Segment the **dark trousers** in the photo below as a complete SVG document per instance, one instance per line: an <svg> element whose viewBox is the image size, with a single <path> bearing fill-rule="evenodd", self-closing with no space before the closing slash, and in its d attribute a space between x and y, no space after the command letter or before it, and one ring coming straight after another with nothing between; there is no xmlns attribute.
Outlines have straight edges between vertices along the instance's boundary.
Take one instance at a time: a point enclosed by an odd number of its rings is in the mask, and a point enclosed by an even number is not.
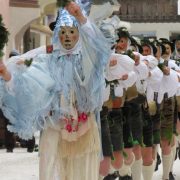
<svg viewBox="0 0 180 180"><path fill-rule="evenodd" d="M2 110L0 110L0 117L5 123L5 145L6 149L10 149L13 150L15 146L15 138L14 133L13 133L9 131L8 132L7 126L10 124L8 119L4 116Z"/></svg>
<svg viewBox="0 0 180 180"><path fill-rule="evenodd" d="M20 143L22 147L29 149L29 150L34 149L35 145L35 138L33 137L32 139L25 141L27 140L24 140L20 139Z"/></svg>

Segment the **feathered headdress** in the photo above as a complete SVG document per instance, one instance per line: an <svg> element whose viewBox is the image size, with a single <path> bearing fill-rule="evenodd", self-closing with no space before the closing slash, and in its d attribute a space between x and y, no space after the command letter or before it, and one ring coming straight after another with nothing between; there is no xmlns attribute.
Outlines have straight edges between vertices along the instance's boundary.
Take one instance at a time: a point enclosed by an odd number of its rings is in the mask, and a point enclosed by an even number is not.
<svg viewBox="0 0 180 180"><path fill-rule="evenodd" d="M3 49L5 45L8 41L8 37L9 33L5 27L2 21L2 17L0 14L0 57L4 56L3 55Z"/></svg>

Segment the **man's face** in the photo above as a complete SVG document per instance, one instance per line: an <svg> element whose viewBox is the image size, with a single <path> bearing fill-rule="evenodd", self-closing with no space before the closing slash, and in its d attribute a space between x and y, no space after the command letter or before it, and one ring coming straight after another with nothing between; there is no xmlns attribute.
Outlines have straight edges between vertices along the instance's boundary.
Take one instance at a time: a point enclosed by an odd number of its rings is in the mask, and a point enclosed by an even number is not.
<svg viewBox="0 0 180 180"><path fill-rule="evenodd" d="M180 40L177 40L175 44L176 46L176 50L177 48L178 53L180 53Z"/></svg>
<svg viewBox="0 0 180 180"><path fill-rule="evenodd" d="M143 54L142 52L143 56L151 55L151 48L150 47L145 45L146 46L141 47L143 48Z"/></svg>
<svg viewBox="0 0 180 180"><path fill-rule="evenodd" d="M124 37L120 38L120 39L117 44L116 47L116 52L119 53L123 52L127 50L128 42L128 38Z"/></svg>
<svg viewBox="0 0 180 180"><path fill-rule="evenodd" d="M164 44L166 49L166 53L165 54L169 56L170 56L172 52L171 51L171 46L168 44Z"/></svg>
<svg viewBox="0 0 180 180"><path fill-rule="evenodd" d="M78 42L79 36L79 32L77 28L75 27L63 26L65 27L61 27L61 29L59 33L59 39L63 47L68 50L72 49L76 44Z"/></svg>
<svg viewBox="0 0 180 180"><path fill-rule="evenodd" d="M157 49L156 58L159 60L161 56L161 51L160 46L157 46Z"/></svg>

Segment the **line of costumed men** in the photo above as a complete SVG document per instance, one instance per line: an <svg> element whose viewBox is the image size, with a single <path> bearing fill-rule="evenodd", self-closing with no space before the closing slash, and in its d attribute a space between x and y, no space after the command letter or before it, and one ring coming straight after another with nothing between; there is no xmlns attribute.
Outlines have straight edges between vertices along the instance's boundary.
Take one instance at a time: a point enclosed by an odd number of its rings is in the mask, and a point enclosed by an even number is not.
<svg viewBox="0 0 180 180"><path fill-rule="evenodd" d="M50 27L53 32L53 49L46 54L46 47L44 46L0 63L1 83L0 87L1 109L10 122L9 130L16 133L24 139L30 139L36 131L42 130L40 141L40 180L127 180L151 180L156 166L158 148L161 144L163 172L162 176L163 180L171 180L173 176L172 172L176 149L176 126L179 122L180 100L180 68L177 64L180 51L177 39L175 51L171 42L166 39L154 40L155 41L145 40L139 41L130 35L117 16L112 16L112 9L110 5L105 4L92 23L87 16L88 3L83 4L79 0L75 2L67 1L58 11L58 15L55 22ZM21 62L27 59L33 62L28 68ZM173 54L177 61L170 59Z"/></svg>
<svg viewBox="0 0 180 180"><path fill-rule="evenodd" d="M106 82L106 87L104 93L104 102L101 113L101 123L102 143L104 159L100 162L100 171L101 179L109 180L112 179L142 180L152 180L154 171L158 169L158 165L161 161L157 155L159 144L162 152L162 163L163 169L162 180L174 180L173 169L173 165L176 153L177 136L179 131L179 82L180 73L179 60L179 47L180 39L177 38L174 44L167 39L161 38L158 40L145 38L141 40L136 37L132 37L125 27L118 27L118 17L114 16L103 21L101 29L109 40L114 40L109 65L106 70L105 74ZM106 175L108 171L109 175Z"/></svg>

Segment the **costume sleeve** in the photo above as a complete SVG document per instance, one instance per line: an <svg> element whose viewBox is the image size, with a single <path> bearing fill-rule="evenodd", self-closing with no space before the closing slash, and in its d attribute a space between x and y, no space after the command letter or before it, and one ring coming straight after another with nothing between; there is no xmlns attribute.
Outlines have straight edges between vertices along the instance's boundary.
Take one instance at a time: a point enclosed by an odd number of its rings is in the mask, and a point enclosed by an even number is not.
<svg viewBox="0 0 180 180"><path fill-rule="evenodd" d="M78 73L76 73L75 79L79 81L76 84L76 92L78 92L76 95L79 110L85 112L91 112L95 110L96 109L101 109L103 101L102 90L103 92L104 82L105 82L104 75L104 70L108 63L111 52L110 48L110 44L108 44L106 39L98 28L88 20L87 20L86 24L83 24L83 25L79 27L80 36L82 44L82 66L84 74L84 79L79 78Z"/></svg>
<svg viewBox="0 0 180 180"><path fill-rule="evenodd" d="M169 60L168 66L172 69L177 70L175 71L180 71L180 67L176 64L174 60Z"/></svg>
<svg viewBox="0 0 180 180"><path fill-rule="evenodd" d="M128 73L128 79L126 80L121 81L123 85L124 89L125 88L131 87L134 83L135 85L136 80L137 82L137 77L135 72L133 71L132 71Z"/></svg>
<svg viewBox="0 0 180 180"><path fill-rule="evenodd" d="M151 74L149 78L148 76L148 84L154 84L158 83L162 80L163 76L163 74L161 70L157 67L156 67L150 71Z"/></svg>
<svg viewBox="0 0 180 180"><path fill-rule="evenodd" d="M25 72L19 74L18 72L11 72L12 76L12 80L8 83L6 83L1 80L1 108L4 114L9 120L12 124L7 128L11 131L17 133L21 137L25 139L31 138L36 131L41 129L46 121L43 120L48 114L50 109L51 103L54 97L53 88L55 83L48 72L48 68L46 62L50 56L44 55L37 58L42 59L41 63L37 62L33 63Z"/></svg>
<svg viewBox="0 0 180 180"><path fill-rule="evenodd" d="M150 102L154 100L154 92L158 92L158 97L162 97L162 93L158 90L160 90L160 84L162 83L163 75L162 71L157 67L156 67L150 71L151 75L148 77L146 83L147 81L147 90L146 95L147 93L147 98L148 102ZM160 101L158 101L160 104L161 99Z"/></svg>
<svg viewBox="0 0 180 180"><path fill-rule="evenodd" d="M142 62L140 62L139 65L135 66L135 71L137 75L138 80L143 80L147 78L149 73L148 68L146 64Z"/></svg>
<svg viewBox="0 0 180 180"><path fill-rule="evenodd" d="M170 74L168 75L164 75L162 80L162 84L161 82L159 91L163 96L166 92L167 93L169 98L175 95L178 89L179 85L178 76L177 77L177 72L171 69L170 72ZM163 97L158 97L158 100L161 101L161 98Z"/></svg>
<svg viewBox="0 0 180 180"><path fill-rule="evenodd" d="M120 79L123 75L128 74L133 71L134 71L134 60L132 60L129 56L125 55L119 54L112 53L114 54L111 54L110 60L117 60L117 64L113 66L107 66L105 76L106 74L106 79L109 81L111 81L116 79Z"/></svg>

